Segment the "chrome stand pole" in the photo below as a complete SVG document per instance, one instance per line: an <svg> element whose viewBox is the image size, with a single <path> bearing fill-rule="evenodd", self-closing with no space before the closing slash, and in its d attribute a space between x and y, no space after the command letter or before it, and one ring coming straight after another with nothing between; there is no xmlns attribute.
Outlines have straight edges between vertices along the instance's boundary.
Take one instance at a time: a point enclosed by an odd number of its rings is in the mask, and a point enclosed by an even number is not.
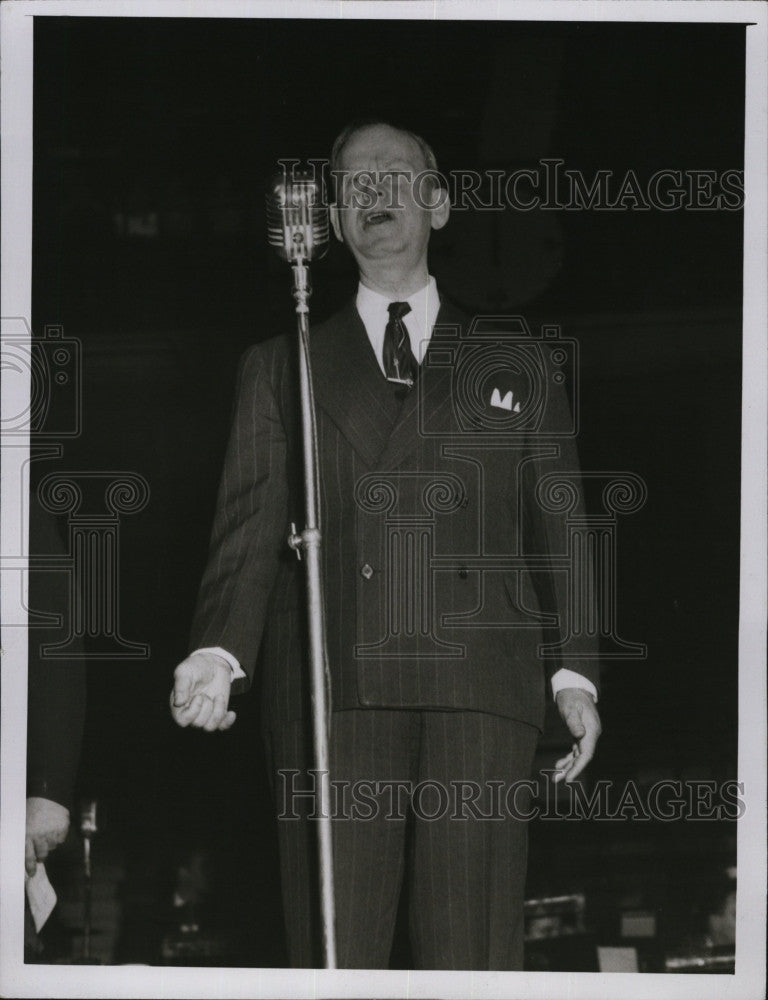
<svg viewBox="0 0 768 1000"><path fill-rule="evenodd" d="M325 617L320 556L321 535L318 522L319 493L318 488L318 447L309 347L308 299L311 294L309 270L302 258L292 263L294 281L293 292L297 313L305 499L305 529L298 535L293 525L288 541L299 557L305 556L309 636L310 674L314 754L316 774L315 781L319 818L317 822L323 949L325 968L336 969L335 911L329 765L330 691L325 634Z"/></svg>

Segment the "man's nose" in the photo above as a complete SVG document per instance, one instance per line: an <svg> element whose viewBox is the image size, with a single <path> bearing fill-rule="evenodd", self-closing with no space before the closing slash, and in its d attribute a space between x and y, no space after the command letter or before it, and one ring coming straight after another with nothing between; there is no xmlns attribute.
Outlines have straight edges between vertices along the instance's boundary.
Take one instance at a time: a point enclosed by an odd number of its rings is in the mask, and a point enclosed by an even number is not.
<svg viewBox="0 0 768 1000"><path fill-rule="evenodd" d="M397 207L400 201L398 181L394 175L390 172L385 172L378 175L375 185L379 207L385 207L391 210Z"/></svg>

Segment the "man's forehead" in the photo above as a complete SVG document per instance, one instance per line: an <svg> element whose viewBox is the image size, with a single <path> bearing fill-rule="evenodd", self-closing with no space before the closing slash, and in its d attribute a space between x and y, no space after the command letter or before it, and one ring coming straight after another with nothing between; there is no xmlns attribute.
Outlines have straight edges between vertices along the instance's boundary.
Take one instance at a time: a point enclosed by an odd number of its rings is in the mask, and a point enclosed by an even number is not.
<svg viewBox="0 0 768 1000"><path fill-rule="evenodd" d="M363 126L353 134L343 148L340 159L342 167L346 169L363 168L370 165L390 165L396 161L419 168L426 167L424 155L418 144L410 135L386 125Z"/></svg>

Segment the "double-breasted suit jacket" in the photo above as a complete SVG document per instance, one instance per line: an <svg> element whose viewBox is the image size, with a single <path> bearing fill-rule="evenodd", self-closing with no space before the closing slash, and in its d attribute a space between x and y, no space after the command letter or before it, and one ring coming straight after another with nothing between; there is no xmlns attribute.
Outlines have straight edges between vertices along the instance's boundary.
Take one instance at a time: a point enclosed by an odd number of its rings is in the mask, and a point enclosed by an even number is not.
<svg viewBox="0 0 768 1000"><path fill-rule="evenodd" d="M354 302L310 332L319 450L323 580L333 710L365 707L478 710L542 726L546 675L564 664L598 684L594 659L560 664L556 655L542 655L567 628L568 582L565 518L542 503L535 488L545 474L578 470L571 434L549 435L546 430L570 425L567 397L546 369L535 385L529 365L517 366L499 338L473 344L468 319L442 298L436 325L415 388L404 394L383 377ZM233 422L220 489L208 564L202 581L191 648L221 646L236 657L251 680L263 638L262 706L268 729L301 718L308 708L303 571L286 542L290 522L303 524L298 382L293 338L279 337L250 348L241 362ZM234 694L249 681L234 681Z"/></svg>

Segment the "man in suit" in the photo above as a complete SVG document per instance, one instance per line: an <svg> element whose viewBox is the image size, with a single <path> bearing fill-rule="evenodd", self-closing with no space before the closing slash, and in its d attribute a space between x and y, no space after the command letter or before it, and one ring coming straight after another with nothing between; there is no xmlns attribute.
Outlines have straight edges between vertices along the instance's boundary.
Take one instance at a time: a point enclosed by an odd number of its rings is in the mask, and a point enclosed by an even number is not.
<svg viewBox="0 0 768 1000"><path fill-rule="evenodd" d="M589 650L567 669L540 656L543 637L555 651L568 606L565 573L548 571L547 557L568 551L561 520L536 497L536 484L548 473L578 469L568 439L555 446L520 426L519 414L537 409L525 368L496 361L493 345L480 360L469 322L438 291L426 265L429 234L449 221L448 193L423 173L437 169L433 153L421 137L380 122L349 126L336 140L330 161L337 183L332 228L356 259L361 279L355 300L310 334L318 425L325 595L331 686L330 772L340 798L333 810L338 966L381 968L388 964L401 888L407 884L411 947L417 968L516 969L522 968L522 908L526 863L525 786L543 719L546 671L575 744L558 766L565 781L573 780L592 757L599 732L596 665ZM170 708L177 722L211 731L233 725L229 694L247 687L263 644L262 700L265 736L277 802L285 916L292 965L317 965L311 813L311 763L303 638L302 579L285 543L289 521L302 522L298 402L292 338L277 338L247 351L239 372L237 402L217 507L210 557L201 587L190 656L176 669ZM566 396L552 379L546 388L548 420L568 423Z"/></svg>

